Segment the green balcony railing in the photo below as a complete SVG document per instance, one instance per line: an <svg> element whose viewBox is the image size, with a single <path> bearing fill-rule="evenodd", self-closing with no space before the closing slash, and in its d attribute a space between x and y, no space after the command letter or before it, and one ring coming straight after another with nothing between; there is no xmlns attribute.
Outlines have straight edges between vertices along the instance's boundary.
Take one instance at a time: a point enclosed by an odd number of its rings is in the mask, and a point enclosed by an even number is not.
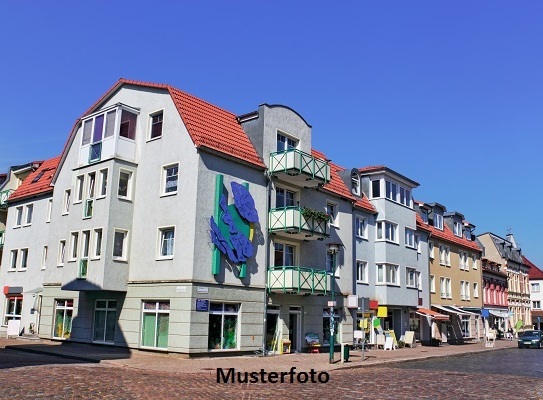
<svg viewBox="0 0 543 400"><path fill-rule="evenodd" d="M329 283L330 279L329 275L325 270L308 268L296 266L276 266L268 268L268 291L276 293L312 294L325 294L329 292Z"/></svg>
<svg viewBox="0 0 543 400"><path fill-rule="evenodd" d="M294 206L292 207L287 207L271 209L269 213L269 232L285 232L289 234L298 234L306 239L319 239L321 240L329 236L328 223L326 220L313 217L304 217L301 207Z"/></svg>
<svg viewBox="0 0 543 400"><path fill-rule="evenodd" d="M284 151L276 152L270 154L270 174L284 173L288 175L298 175L302 174L306 175L308 179L320 180L322 184L330 181L330 170L329 163L325 160L316 158L310 154L301 151L297 149L289 149Z"/></svg>
<svg viewBox="0 0 543 400"><path fill-rule="evenodd" d="M9 189L9 190L0 191L0 208L8 207L7 206L7 201L9 197L14 190L13 189Z"/></svg>
<svg viewBox="0 0 543 400"><path fill-rule="evenodd" d="M0 249L2 249L4 245L5 234L5 230L1 230L3 231L0 231Z"/></svg>

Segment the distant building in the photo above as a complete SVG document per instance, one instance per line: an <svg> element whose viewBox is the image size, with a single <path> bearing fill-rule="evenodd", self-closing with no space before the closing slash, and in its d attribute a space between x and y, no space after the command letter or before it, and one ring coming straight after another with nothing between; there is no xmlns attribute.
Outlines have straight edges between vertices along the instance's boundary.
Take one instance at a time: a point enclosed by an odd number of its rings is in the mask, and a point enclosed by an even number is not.
<svg viewBox="0 0 543 400"><path fill-rule="evenodd" d="M543 300L543 293L542 289L543 285L543 271L540 269L524 256L523 257L523 264L530 266L529 275L530 292L531 308L531 313L532 323L534 328L539 330L542 328L543 312L542 306Z"/></svg>

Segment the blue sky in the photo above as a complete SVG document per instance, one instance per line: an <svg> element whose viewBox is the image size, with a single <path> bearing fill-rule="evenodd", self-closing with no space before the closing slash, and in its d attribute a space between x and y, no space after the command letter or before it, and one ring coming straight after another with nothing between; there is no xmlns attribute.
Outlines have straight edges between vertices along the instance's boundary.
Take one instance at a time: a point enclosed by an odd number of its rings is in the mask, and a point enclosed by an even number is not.
<svg viewBox="0 0 543 400"><path fill-rule="evenodd" d="M543 129L543 1L353 1L335 2L313 1L157 1L120 1L72 2L1 2L0 7L0 172L12 165L59 155L74 121L120 77L170 84L240 115L256 109L260 103L285 104L298 111L313 127L313 146L337 163L348 168L384 164L420 183L414 198L446 205L449 211L458 211L477 226L476 233L491 231L504 237L510 227L528 258L543 268L543 248L539 228L543 223L542 213L536 209L543 195L540 178L543 171L540 134Z"/></svg>

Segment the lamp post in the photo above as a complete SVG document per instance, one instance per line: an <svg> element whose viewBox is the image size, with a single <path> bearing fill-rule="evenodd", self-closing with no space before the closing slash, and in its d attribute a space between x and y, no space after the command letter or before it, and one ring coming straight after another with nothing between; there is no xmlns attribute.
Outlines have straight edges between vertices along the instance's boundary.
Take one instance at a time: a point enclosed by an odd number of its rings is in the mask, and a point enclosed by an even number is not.
<svg viewBox="0 0 543 400"><path fill-rule="evenodd" d="M329 344L330 346L329 363L334 364L335 321L334 314L334 307L336 306L335 295L335 282L336 256L339 251L341 244L333 243L327 244L328 248L328 252L331 256L330 264L331 284L331 301L327 302L330 309L329 313L330 323L330 337Z"/></svg>

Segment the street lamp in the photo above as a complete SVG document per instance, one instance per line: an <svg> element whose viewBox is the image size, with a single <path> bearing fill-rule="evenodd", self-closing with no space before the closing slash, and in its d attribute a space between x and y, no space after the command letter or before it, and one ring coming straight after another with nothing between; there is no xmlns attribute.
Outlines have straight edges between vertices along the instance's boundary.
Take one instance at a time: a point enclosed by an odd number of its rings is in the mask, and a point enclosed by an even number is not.
<svg viewBox="0 0 543 400"><path fill-rule="evenodd" d="M330 264L331 282L331 301L327 302L330 309L329 313L330 323L330 337L329 344L330 346L329 363L333 365L334 361L335 322L334 313L334 307L336 306L335 295L335 282L336 256L340 249L341 244L335 243L328 243L328 252L331 256Z"/></svg>

